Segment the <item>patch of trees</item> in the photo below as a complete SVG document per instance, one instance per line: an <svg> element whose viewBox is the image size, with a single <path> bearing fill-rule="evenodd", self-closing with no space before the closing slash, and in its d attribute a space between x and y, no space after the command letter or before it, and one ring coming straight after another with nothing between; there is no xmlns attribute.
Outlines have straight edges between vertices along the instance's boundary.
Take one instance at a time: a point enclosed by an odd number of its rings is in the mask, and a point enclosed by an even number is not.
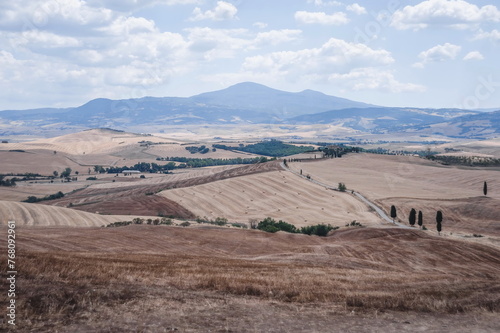
<svg viewBox="0 0 500 333"><path fill-rule="evenodd" d="M212 166L231 165L248 164L265 163L271 160L265 157L247 158L243 158L219 159L208 158L206 159L197 158L177 157L167 157L165 158L157 158L157 160L170 161L180 162L184 164L176 166L174 163L174 168L192 168Z"/></svg>
<svg viewBox="0 0 500 333"><path fill-rule="evenodd" d="M174 169L195 168L213 166L247 164L264 163L271 160L265 157L247 158L219 159L214 159L210 158L206 159L181 157L172 157L160 158L160 157L156 160L169 161L169 163L162 165L155 163L140 162L130 167L126 166L120 167L114 167L104 168L100 166L94 167L94 170L98 169L100 173L123 173L124 170L135 170L146 173L168 173ZM173 162L181 162L180 165Z"/></svg>
<svg viewBox="0 0 500 333"><path fill-rule="evenodd" d="M334 227L330 225L318 224L313 226L309 226L303 227L299 229L293 225L289 223L285 222L281 220L277 221L269 217L259 222L256 228L263 231L273 233L281 231L292 233L300 233L310 235L325 236L332 230L338 229L338 227Z"/></svg>
<svg viewBox="0 0 500 333"><path fill-rule="evenodd" d="M221 144L214 144L213 147L218 149L233 150L241 151L254 154L275 157L281 157L298 154L306 152L314 151L314 148L311 146L298 146L284 143L280 140L271 140L249 145L245 145L241 144L237 147L228 146Z"/></svg>
<svg viewBox="0 0 500 333"><path fill-rule="evenodd" d="M493 167L500 166L500 159L498 158L489 157L469 156L461 156L431 155L427 157L427 158L445 165L457 165L472 166Z"/></svg>
<svg viewBox="0 0 500 333"><path fill-rule="evenodd" d="M62 191L57 192L57 193L45 196L46 197L39 198L35 196L30 196L25 200L22 202L33 203L34 203L42 201L53 200L58 199L64 197L64 193L60 192Z"/></svg>
<svg viewBox="0 0 500 333"><path fill-rule="evenodd" d="M5 179L5 177L4 175L0 175L0 186L4 186L8 187L15 186L16 184L16 180L15 178L9 179Z"/></svg>
<svg viewBox="0 0 500 333"><path fill-rule="evenodd" d="M199 147L195 146L189 146L184 148L187 150L192 154L198 153L203 154L205 154L209 152L211 150L208 148L204 145L203 145Z"/></svg>
<svg viewBox="0 0 500 333"><path fill-rule="evenodd" d="M169 218L164 217L162 218L153 219L149 218L150 219L135 218L131 221L124 221L114 222L107 225L104 227L116 227L127 226L132 224L136 224L141 225L141 224L156 225L172 225L173 223L171 219Z"/></svg>
<svg viewBox="0 0 500 333"><path fill-rule="evenodd" d="M110 173L121 173L126 170L135 170L146 173L155 173L162 172L169 173L167 172L176 168L174 161L164 165L160 165L156 163L139 162L141 163L137 163L131 167L124 166L122 167L110 167L104 170L105 172Z"/></svg>

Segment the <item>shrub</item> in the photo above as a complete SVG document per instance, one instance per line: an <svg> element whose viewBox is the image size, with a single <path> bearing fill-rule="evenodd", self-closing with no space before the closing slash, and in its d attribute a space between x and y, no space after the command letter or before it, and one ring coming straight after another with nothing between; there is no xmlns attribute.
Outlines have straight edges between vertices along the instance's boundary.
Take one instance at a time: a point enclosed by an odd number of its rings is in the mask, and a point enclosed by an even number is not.
<svg viewBox="0 0 500 333"><path fill-rule="evenodd" d="M160 219L160 224L163 225L171 225L173 224L172 219L164 217L162 217L161 221Z"/></svg>
<svg viewBox="0 0 500 333"><path fill-rule="evenodd" d="M342 192L345 192L346 190L347 189L345 184L343 183L339 183L338 186L338 190Z"/></svg>
<svg viewBox="0 0 500 333"><path fill-rule="evenodd" d="M180 224L180 226L185 227L189 227L190 225L191 224L187 221L183 222Z"/></svg>
<svg viewBox="0 0 500 333"><path fill-rule="evenodd" d="M340 227L333 227L332 225L328 224L329 225L321 224L317 224L317 225L302 227L300 230L301 233L309 235L326 236L331 230L335 230L339 228Z"/></svg>
<svg viewBox="0 0 500 333"><path fill-rule="evenodd" d="M363 227L361 223L360 223L355 220L354 220L350 223L346 224L346 227Z"/></svg>
<svg viewBox="0 0 500 333"><path fill-rule="evenodd" d="M260 221L257 227L257 229L273 233L279 231L283 231L293 233L297 233L298 231L294 225L288 223L281 220L277 222L273 219L269 217L268 217L261 221Z"/></svg>
<svg viewBox="0 0 500 333"><path fill-rule="evenodd" d="M58 199L64 197L64 193L63 193L60 191L54 194L48 195L42 198L38 198L34 196L30 196L25 200L22 202L32 203L41 202L39 201L53 200Z"/></svg>
<svg viewBox="0 0 500 333"><path fill-rule="evenodd" d="M93 181L93 180L97 180L97 178L92 176L93 177L87 177L86 180Z"/></svg>

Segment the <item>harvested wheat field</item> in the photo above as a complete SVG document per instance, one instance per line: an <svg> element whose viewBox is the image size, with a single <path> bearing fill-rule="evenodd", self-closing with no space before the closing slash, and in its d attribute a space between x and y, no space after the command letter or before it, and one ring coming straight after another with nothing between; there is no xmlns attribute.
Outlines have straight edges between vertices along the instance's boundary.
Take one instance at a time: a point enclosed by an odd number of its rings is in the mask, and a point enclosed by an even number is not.
<svg viewBox="0 0 500 333"><path fill-rule="evenodd" d="M94 129L85 131L46 139L41 139L34 141L22 143L8 143L0 146L2 150L22 149L20 150L39 149L61 152L76 155L106 153L111 153L119 150L128 145L134 145L141 141L149 141L160 142L166 144L179 142L174 140L124 132L108 129Z"/></svg>
<svg viewBox="0 0 500 333"><path fill-rule="evenodd" d="M341 158L307 162L290 163L290 167L296 171L302 169L304 174L310 174L313 179L333 185L343 182L350 189L358 191L384 208L388 213L392 204L398 209L398 217L402 222L407 222L411 208L422 211L424 215L424 224L434 230L436 211L441 209L444 215L443 228L445 232L455 232L482 233L500 236L500 170L493 168L478 168L445 166L416 157L366 154L349 154ZM483 184L486 180L488 185L488 197L483 196Z"/></svg>
<svg viewBox="0 0 500 333"><path fill-rule="evenodd" d="M283 220L299 227L318 223L331 224L335 226L342 226L355 220L365 225L378 225L382 223L376 215L369 211L368 207L350 194L336 192L314 184L285 171L275 171L218 181L196 186L161 191L160 195L183 206L188 207L196 215L201 217L205 216L209 218L224 217L231 221L246 222L250 219L261 219L265 217L270 217Z"/></svg>
<svg viewBox="0 0 500 333"><path fill-rule="evenodd" d="M281 169L278 161L248 165L231 168L216 169L218 172L210 172L201 176L191 178L185 177L157 183L151 183L133 182L126 186L99 188L89 187L72 193L60 199L41 202L44 204L67 207L94 213L117 215L151 215L156 216L160 215L191 219L196 217L190 208L159 194L162 190L199 185L225 179L245 176L257 173L267 172Z"/></svg>
<svg viewBox="0 0 500 333"><path fill-rule="evenodd" d="M16 221L17 225L36 226L65 226L69 227L100 226L119 221L130 220L132 217L118 216L106 216L93 214L66 208L49 206L30 203L25 203L6 201L0 201L0 224L6 225L9 220Z"/></svg>
<svg viewBox="0 0 500 333"><path fill-rule="evenodd" d="M373 331L396 332L432 331L467 332L494 332L499 330L498 313L500 309L500 250L485 245L434 237L422 231L397 229L347 228L325 237L208 227L203 229L143 225L114 228L43 228L21 227L17 229L19 256L16 261L24 268L18 278L18 331L52 332L57 331L88 332L92 331L147 332L179 331L184 332L305 332L360 332ZM0 247L5 248L5 239L0 239Z"/></svg>

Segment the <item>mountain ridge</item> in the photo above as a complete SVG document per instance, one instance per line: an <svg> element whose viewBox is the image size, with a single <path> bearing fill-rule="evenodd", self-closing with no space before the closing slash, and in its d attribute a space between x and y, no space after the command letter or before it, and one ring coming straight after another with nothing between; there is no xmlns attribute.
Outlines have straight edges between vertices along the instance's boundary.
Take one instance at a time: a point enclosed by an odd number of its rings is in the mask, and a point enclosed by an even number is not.
<svg viewBox="0 0 500 333"><path fill-rule="evenodd" d="M495 112L452 109L432 109L405 107L383 107L349 100L308 89L298 92L287 92L251 82L242 82L223 89L186 97L149 97L115 100L104 98L96 98L80 106L71 108L46 108L23 110L8 110L0 111L0 136L7 135L29 133L34 127L42 131L47 128L52 129L77 129L109 127L124 130L141 127L160 126L210 125L279 124L293 125L328 124L338 125L366 133L378 134L407 132L427 134L437 133L441 135L484 137L490 137L500 133L500 120Z"/></svg>

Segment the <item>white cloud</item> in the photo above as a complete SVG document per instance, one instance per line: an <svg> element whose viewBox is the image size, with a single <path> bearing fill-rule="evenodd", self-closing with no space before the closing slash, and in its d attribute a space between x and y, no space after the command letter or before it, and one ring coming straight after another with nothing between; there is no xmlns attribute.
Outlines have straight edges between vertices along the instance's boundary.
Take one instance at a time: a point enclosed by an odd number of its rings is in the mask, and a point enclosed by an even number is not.
<svg viewBox="0 0 500 333"><path fill-rule="evenodd" d="M490 32L486 32L481 30L474 36L474 40L476 40L489 39L489 40L497 42L500 41L500 31L495 29Z"/></svg>
<svg viewBox="0 0 500 333"><path fill-rule="evenodd" d="M413 67L422 68L428 63L437 62L441 62L455 59L461 50L461 46L456 45L448 43L444 44L435 46L427 50L420 53L419 57L422 61L413 65L415 66Z"/></svg>
<svg viewBox="0 0 500 333"><path fill-rule="evenodd" d="M340 6L344 5L340 2L338 1L332 1L314 0L307 0L308 3L312 3L317 6Z"/></svg>
<svg viewBox="0 0 500 333"><path fill-rule="evenodd" d="M70 27L95 27L104 26L117 16L113 11L108 9L89 6L85 1L77 0L54 1L42 2L34 0L27 0L23 1L13 1L0 4L0 29L20 31L18 30L30 30L41 29L54 31L61 30L67 33Z"/></svg>
<svg viewBox="0 0 500 333"><path fill-rule="evenodd" d="M252 25L260 29L263 29L267 27L268 25L267 23L261 22L256 22Z"/></svg>
<svg viewBox="0 0 500 333"><path fill-rule="evenodd" d="M265 32L258 33L254 41L258 45L268 44L275 45L282 43L290 42L299 38L302 32L301 30L287 29L281 30L273 30Z"/></svg>
<svg viewBox="0 0 500 333"><path fill-rule="evenodd" d="M75 38L67 36L63 36L48 32L37 30L28 30L19 35L11 33L11 45L25 46L29 46L31 48L38 48L49 49L71 47L78 47L82 45L81 41Z"/></svg>
<svg viewBox="0 0 500 333"><path fill-rule="evenodd" d="M463 59L464 60L483 60L484 58L484 56L478 51L471 51L473 52L469 52Z"/></svg>
<svg viewBox="0 0 500 333"><path fill-rule="evenodd" d="M335 25L342 25L348 23L349 21L346 14L342 12L338 12L331 14L327 14L323 12L317 12L297 11L295 14L295 18L299 23L308 24L312 24Z"/></svg>
<svg viewBox="0 0 500 333"><path fill-rule="evenodd" d="M112 35L118 36L144 32L154 32L156 29L154 21L150 20L140 17L129 17L121 16L115 20L108 26L98 29Z"/></svg>
<svg viewBox="0 0 500 333"><path fill-rule="evenodd" d="M363 44L356 44L337 39L332 38L319 48L307 49L296 51L287 51L275 52L265 55L260 55L246 58L243 67L246 70L257 72L265 72L276 73L283 75L301 76L306 75L318 75L324 77L329 75L329 73L344 73L358 67L384 66L393 63L394 60L389 52L385 50L374 50Z"/></svg>
<svg viewBox="0 0 500 333"><path fill-rule="evenodd" d="M488 5L480 7L463 0L426 0L414 6L407 6L393 14L391 21L391 26L400 29L414 29L416 30L426 28L433 25L447 26L457 28L464 28L484 22L500 22L500 11L494 5Z"/></svg>
<svg viewBox="0 0 500 333"><path fill-rule="evenodd" d="M335 73L329 76L328 80L337 84L341 84L345 87L354 91L365 90L375 90L393 93L412 92L422 92L426 90L425 86L409 83L402 83L396 80L392 71L385 71L374 68L358 68L344 74L339 74Z"/></svg>
<svg viewBox="0 0 500 333"><path fill-rule="evenodd" d="M217 21L228 20L235 19L238 10L233 4L223 1L218 1L216 7L212 10L208 10L204 12L197 6L193 11L193 15L191 18L192 21L206 20L207 19Z"/></svg>
<svg viewBox="0 0 500 333"><path fill-rule="evenodd" d="M196 27L185 30L188 32L189 49L194 53L206 60L210 61L219 58L234 58L238 52L258 49L267 45L276 45L293 41L300 38L302 31L292 29L272 30L255 34L245 29L214 29L207 27L202 28Z"/></svg>
<svg viewBox="0 0 500 333"><path fill-rule="evenodd" d="M236 52L251 47L252 43L251 34L245 29L214 29L207 27L196 27L187 29L188 34L187 38L189 43L189 50L197 57L201 57L200 60L202 59L210 61L215 59L226 58L231 58L235 56Z"/></svg>
<svg viewBox="0 0 500 333"><path fill-rule="evenodd" d="M184 5L201 4L203 0L87 0L87 3L93 6L103 7L124 12L128 12L137 10L146 7L159 4L170 5Z"/></svg>
<svg viewBox="0 0 500 333"><path fill-rule="evenodd" d="M367 12L367 10L363 7L356 3L349 5L345 8L349 11L354 12L354 13L359 15L366 14Z"/></svg>

